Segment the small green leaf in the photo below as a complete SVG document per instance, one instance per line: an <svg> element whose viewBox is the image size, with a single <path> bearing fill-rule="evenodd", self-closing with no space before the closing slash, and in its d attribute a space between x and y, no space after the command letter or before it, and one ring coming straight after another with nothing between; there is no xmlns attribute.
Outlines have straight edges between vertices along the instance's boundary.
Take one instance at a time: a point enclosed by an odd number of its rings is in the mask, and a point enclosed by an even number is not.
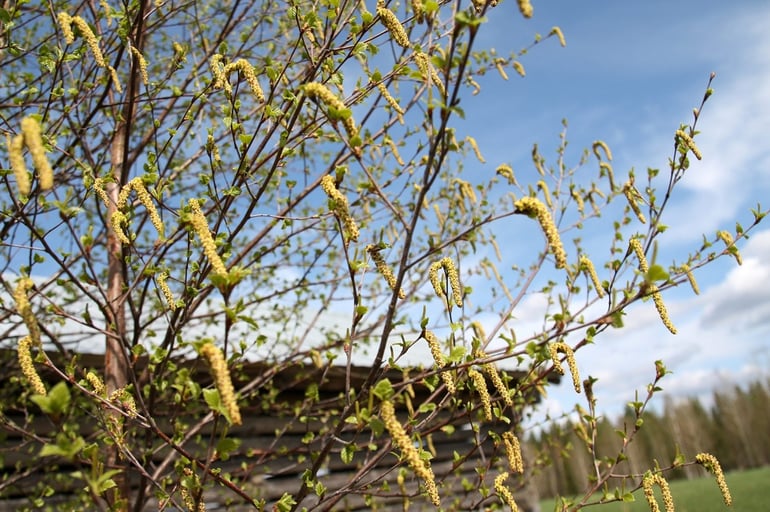
<svg viewBox="0 0 770 512"><path fill-rule="evenodd" d="M423 403L419 406L418 411L418 412L423 413L428 413L434 411L437 407L435 403L429 402L427 403Z"/></svg>
<svg viewBox="0 0 770 512"><path fill-rule="evenodd" d="M58 415L66 411L69 406L71 400L71 396L68 388L65 382L61 381L52 388L47 395L33 395L30 399L46 414Z"/></svg>
<svg viewBox="0 0 770 512"><path fill-rule="evenodd" d="M340 453L340 457L342 461L346 464L350 464L352 461L356 450L354 443L349 444L344 446Z"/></svg>
<svg viewBox="0 0 770 512"><path fill-rule="evenodd" d="M216 450L221 460L225 461L229 459L232 452L238 449L241 444L240 439L232 438L223 438L218 441L216 446Z"/></svg>
<svg viewBox="0 0 770 512"><path fill-rule="evenodd" d="M60 456L72 460L86 445L85 440L79 436L73 439L64 434L57 435L55 444L51 443L44 445L41 450L39 455L42 457L51 456Z"/></svg>
<svg viewBox="0 0 770 512"><path fill-rule="evenodd" d="M275 505L274 510L281 512L291 512L293 505L296 505L296 502L292 496L288 493L284 493Z"/></svg>
<svg viewBox="0 0 770 512"><path fill-rule="evenodd" d="M448 358L448 361L452 363L461 363L466 353L466 348L461 346L457 346L452 348Z"/></svg>
<svg viewBox="0 0 770 512"><path fill-rule="evenodd" d="M379 381L378 382L373 389L373 394L381 400L387 400L392 397L394 392L391 382L387 378Z"/></svg>
<svg viewBox="0 0 770 512"><path fill-rule="evenodd" d="M229 412L226 407L222 404L220 395L217 389L212 388L210 389L205 389L201 392L203 392L204 399L209 406L212 411L219 414L223 416L230 422Z"/></svg>
<svg viewBox="0 0 770 512"><path fill-rule="evenodd" d="M646 282L651 282L666 281L669 279L669 275L662 266L656 264L652 264L650 268L645 277Z"/></svg>

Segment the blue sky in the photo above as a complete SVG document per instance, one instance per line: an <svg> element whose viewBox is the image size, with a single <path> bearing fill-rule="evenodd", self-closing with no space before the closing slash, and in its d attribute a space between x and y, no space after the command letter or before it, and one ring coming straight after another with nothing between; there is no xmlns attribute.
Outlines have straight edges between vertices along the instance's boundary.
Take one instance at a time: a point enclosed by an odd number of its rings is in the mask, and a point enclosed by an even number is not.
<svg viewBox="0 0 770 512"><path fill-rule="evenodd" d="M766 209L770 203L770 33L766 28L770 4L758 1L728 2L664 2L566 1L533 2L535 14L531 20L521 20L512 1L490 11L488 41L504 56L506 40L514 50L526 45L535 31L546 35L555 24L562 28L568 45L562 49L555 39L538 46L521 59L528 74L523 80L511 71L507 83L494 73L483 78L481 96L464 98L469 132L473 132L489 165L509 161L517 172L533 168L528 153L536 141L547 159L554 156L563 117L569 121L568 135L575 162L581 150L600 138L613 149L615 175L623 176L632 167L642 176L648 167L665 169L673 147L673 134L680 124L692 122L692 108L699 104L710 73L715 71L714 94L707 104L698 125L702 133L696 139L705 159L693 162L666 217L672 228L660 241L662 262L685 260L688 250L698 249L704 232L711 237L719 228L734 232L735 221L750 225L749 209L761 202ZM601 411L614 416L654 377L654 361L661 358L674 373L661 383L668 396L707 396L714 387L769 376L770 360L770 225L762 225L742 247L743 267L723 258L695 274L702 292L696 297L688 288L667 293L664 298L679 332L675 337L662 326L651 303L639 304L628 316L625 329L608 333L595 345L577 353L581 374L600 378L595 388ZM553 413L569 410L578 399L568 381L547 397L543 407ZM517 311L519 319L539 309L535 298Z"/></svg>

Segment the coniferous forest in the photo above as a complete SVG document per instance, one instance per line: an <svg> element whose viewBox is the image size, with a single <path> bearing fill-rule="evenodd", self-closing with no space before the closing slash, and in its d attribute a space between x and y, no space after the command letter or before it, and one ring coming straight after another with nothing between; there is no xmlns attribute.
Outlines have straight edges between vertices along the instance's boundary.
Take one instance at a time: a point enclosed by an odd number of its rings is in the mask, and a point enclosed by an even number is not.
<svg viewBox="0 0 770 512"><path fill-rule="evenodd" d="M770 464L770 379L762 379L745 386L731 385L715 391L707 401L694 398L678 400L666 398L661 411L648 410L643 413L641 425L625 452L626 460L619 465L619 474L640 476L650 467L667 467L679 460L691 459L699 452L705 451L716 455L725 471L749 469ZM532 453L536 455L538 466L547 466L536 472L535 481L542 497L576 495L584 491L582 486L592 478L594 461L590 448L593 444L599 464L604 457L614 460L621 449L624 439L638 421L630 405L625 414L617 418L597 417L595 438L586 443L585 438L590 429L583 418L558 425L530 438ZM706 474L700 465L683 465L667 474L668 479L701 477ZM639 479L626 479L625 487L631 491ZM615 486L622 487L624 482L619 478Z"/></svg>

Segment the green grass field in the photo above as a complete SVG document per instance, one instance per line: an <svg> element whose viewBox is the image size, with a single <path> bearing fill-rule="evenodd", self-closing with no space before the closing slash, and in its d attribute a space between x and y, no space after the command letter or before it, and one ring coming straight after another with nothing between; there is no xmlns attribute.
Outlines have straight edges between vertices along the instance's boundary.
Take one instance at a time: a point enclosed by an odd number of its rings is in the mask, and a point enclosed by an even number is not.
<svg viewBox="0 0 770 512"><path fill-rule="evenodd" d="M711 477L685 481L674 481L670 485L677 512L754 512L766 510L770 510L770 467L745 471L726 473L726 480L733 499L733 507L727 507L724 503L715 480ZM636 501L632 503L613 503L589 508L599 512L649 512L649 507L641 491L635 493ZM550 512L554 510L554 500L546 500L541 503L541 512ZM659 499L659 507L663 510L663 504Z"/></svg>

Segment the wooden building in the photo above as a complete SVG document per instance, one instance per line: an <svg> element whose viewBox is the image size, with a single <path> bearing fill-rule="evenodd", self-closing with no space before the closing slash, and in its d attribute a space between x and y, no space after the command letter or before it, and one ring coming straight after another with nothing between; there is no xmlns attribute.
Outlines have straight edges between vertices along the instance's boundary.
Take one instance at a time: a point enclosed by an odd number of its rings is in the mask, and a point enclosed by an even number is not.
<svg viewBox="0 0 770 512"><path fill-rule="evenodd" d="M144 506L133 510L178 510L166 502L147 476L157 476L171 495L178 490L180 450L175 451L162 436L169 436L187 455L209 462L260 505L250 504L227 487L204 478L206 511L273 509L284 494L295 496L309 467L318 463L315 493L307 494L296 510L436 510L420 492L418 482L410 468L402 472L396 450L379 453L388 432L376 436L370 425L356 425L354 420L346 421L343 429L335 433L327 453L323 450L340 421L347 391L360 389L371 368L296 364L281 368L261 363L244 363L231 372L241 395L242 425L226 429L226 438L221 437L223 418L214 419L204 399L182 400L178 411L166 405L150 409L156 431L148 425L140 407L139 418L125 423L133 444L144 446L141 463L145 476L133 473L129 484ZM71 499L74 479L63 476L91 471L92 463L81 451L73 457L41 456L42 445L57 442L57 436L68 435L63 429L77 429L77 436L91 444L105 428L92 407L81 408L78 396L88 403L83 369L100 370L103 358L99 355L78 355L75 373L67 379L50 371L40 371L49 386L64 379L74 399L71 418L50 418L33 405L18 402L22 389L15 350L1 350L0 355L0 391L3 407L0 416L0 512L20 510L37 504L53 509ZM380 378L389 380L395 389L409 397L399 402L397 413L406 426L408 418L422 422L422 448L432 453L431 465L436 476L444 510L484 510L493 503L500 503L493 490L493 479L506 468L506 458L499 437L504 431L514 431L517 425L503 421L484 422L478 408L479 399L461 391L455 396L433 391L423 383L426 371L389 369ZM526 475L513 475L506 481L522 511L537 512L537 496ZM204 388L212 383L207 366L200 360L174 361L169 370ZM519 396L520 409L538 401L539 395ZM135 374L147 374L148 360L136 361ZM524 376L509 371L509 387ZM419 410L420 404L442 402L435 411L429 406ZM54 354L49 354L61 369L67 364ZM212 458L212 446L227 447Z"/></svg>

